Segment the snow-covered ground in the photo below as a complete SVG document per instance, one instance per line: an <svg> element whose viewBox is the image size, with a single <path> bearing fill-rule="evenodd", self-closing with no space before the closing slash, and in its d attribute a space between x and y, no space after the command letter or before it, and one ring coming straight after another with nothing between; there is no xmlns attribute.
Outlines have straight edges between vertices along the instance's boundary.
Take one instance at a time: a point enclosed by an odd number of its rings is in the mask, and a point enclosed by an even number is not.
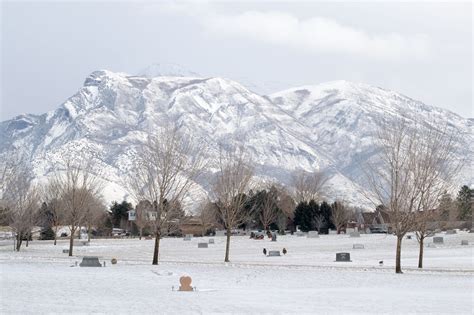
<svg viewBox="0 0 474 315"><path fill-rule="evenodd" d="M160 266L151 266L153 241L133 239L111 240L92 240L90 246L76 246L73 258L62 253L62 249L67 247L67 240L61 240L56 247L49 241L33 241L28 248L23 247L21 253L13 253L11 240L0 245L1 314L48 313L81 313L150 314L227 313L250 314L274 313L295 314L400 313L473 314L474 282L473 253L474 233L459 232L453 235L438 234L444 237L445 244L431 248L432 238L427 238L425 250L425 270L417 270L418 243L415 238L403 242L402 263L405 273L400 275L393 272L395 241L394 236L381 234L363 235L359 238L351 238L346 235L323 235L315 239L293 236L280 236L276 242L251 240L246 237L233 237L231 247L231 263L224 264L225 237L214 237L216 243L199 249L196 243L206 241L210 238L194 238L190 241L170 238L161 241ZM85 255L96 255L108 265L104 268L90 268L72 267ZM179 286L179 277L185 274L192 276L197 292L183 292L171 291ZM288 249L288 253L281 257L265 257L262 252L263 248L270 250ZM334 262L336 252L350 252L352 262ZM354 243L365 244L365 249L351 249ZM110 265L110 258L118 258L118 265ZM461 246L461 240L469 240L469 245ZM385 263L379 267L380 259Z"/></svg>

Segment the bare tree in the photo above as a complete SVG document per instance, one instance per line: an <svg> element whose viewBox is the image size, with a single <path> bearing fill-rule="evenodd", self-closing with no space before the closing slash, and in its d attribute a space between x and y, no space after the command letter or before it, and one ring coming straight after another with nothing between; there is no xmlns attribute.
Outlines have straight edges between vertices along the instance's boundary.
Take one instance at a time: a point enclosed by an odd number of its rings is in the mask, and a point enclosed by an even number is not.
<svg viewBox="0 0 474 315"><path fill-rule="evenodd" d="M143 200L149 201L152 206L152 217L150 225L155 234L155 243L152 264L157 266L159 254L160 239L168 234L179 230L179 221L185 216L180 206L186 196L205 167L205 160L203 159L202 148L197 148L188 136L181 135L176 128L161 129L156 135L149 134L147 143L142 146L132 171L128 186L137 203Z"/></svg>
<svg viewBox="0 0 474 315"><path fill-rule="evenodd" d="M253 176L253 169L242 147L224 153L220 152L218 169L212 191L217 207L217 213L219 218L222 222L227 233L225 257L224 261L229 263L230 242L232 230L236 228L241 224L246 221L246 211L244 211L244 205L246 201L246 194L250 188L251 180Z"/></svg>
<svg viewBox="0 0 474 315"><path fill-rule="evenodd" d="M262 190L259 195L260 199L261 200L257 200L260 214L259 215L260 222L262 223L264 231L269 231L269 226L277 220L278 214L277 198L277 194L276 190L271 187L268 189Z"/></svg>
<svg viewBox="0 0 474 315"><path fill-rule="evenodd" d="M311 200L315 200L316 202L320 202L322 198L324 192L324 188L329 178L324 172L320 171L312 172L308 172L301 170L294 174L293 179L293 184L295 191L295 200L297 203L304 202L302 201L308 202Z"/></svg>
<svg viewBox="0 0 474 315"><path fill-rule="evenodd" d="M138 229L139 233L139 240L141 240L143 236L143 230L149 226L150 219L151 219L149 214L151 213L152 209L153 208L151 203L147 200L142 200L136 205L135 210L135 220L134 222Z"/></svg>
<svg viewBox="0 0 474 315"><path fill-rule="evenodd" d="M3 206L6 211L6 218L9 225L16 235L16 243L15 247L16 251L20 250L23 238L29 239L32 230L38 219L39 204L37 188L32 183L32 176L25 160L21 158L5 160L2 166L1 174L2 190L1 200Z"/></svg>
<svg viewBox="0 0 474 315"><path fill-rule="evenodd" d="M69 256L73 255L74 236L77 231L84 222L89 206L95 198L100 197L101 186L97 176L93 176L90 171L94 169L92 159L79 159L75 160L67 159L62 166L63 168L55 173L54 177L50 184L54 186L53 190L58 192L61 202L61 213L65 224L69 225L70 233Z"/></svg>
<svg viewBox="0 0 474 315"><path fill-rule="evenodd" d="M207 200L200 206L198 215L200 219L202 224L202 229L201 234L203 237L205 233L210 229L216 226L217 224L217 212L216 205L211 202Z"/></svg>
<svg viewBox="0 0 474 315"><path fill-rule="evenodd" d="M344 202L340 201L337 201L333 203L332 208L332 212L331 219L335 226L337 231L337 234L340 234L341 230L347 223L351 217L352 216L352 212L349 208Z"/></svg>
<svg viewBox="0 0 474 315"><path fill-rule="evenodd" d="M293 220L294 216L294 212L296 205L294 200L288 192L285 187L276 184L271 188L275 190L277 197L277 204L278 210L276 222L280 233L283 235L288 223L288 219Z"/></svg>
<svg viewBox="0 0 474 315"><path fill-rule="evenodd" d="M106 212L106 208L102 199L97 196L92 195L89 200L85 208L84 218L83 223L86 227L87 231L88 242L90 242L92 229L93 225L97 227L97 222L102 218L104 213Z"/></svg>
<svg viewBox="0 0 474 315"><path fill-rule="evenodd" d="M60 225L62 221L61 202L59 192L56 188L55 181L49 180L47 184L42 187L42 195L44 202L46 202L48 209L50 223L52 227L54 234L54 245L58 244L57 243L57 233Z"/></svg>
<svg viewBox="0 0 474 315"><path fill-rule="evenodd" d="M450 154L442 154L436 146L442 146L443 141L433 141L430 137L437 135L439 131L430 126L423 126L416 122L410 124L405 119L401 119L392 125L381 125L377 135L377 139L380 150L377 156L378 160L374 162L367 161L365 170L367 181L375 198L375 203L382 204L389 214L391 227L397 238L395 273L402 273L401 266L401 246L404 235L416 227L416 212L429 208L430 200L435 196L441 182L450 179L445 176L446 166L451 164L453 157L452 146L446 151ZM440 139L444 139L443 132L441 132Z"/></svg>

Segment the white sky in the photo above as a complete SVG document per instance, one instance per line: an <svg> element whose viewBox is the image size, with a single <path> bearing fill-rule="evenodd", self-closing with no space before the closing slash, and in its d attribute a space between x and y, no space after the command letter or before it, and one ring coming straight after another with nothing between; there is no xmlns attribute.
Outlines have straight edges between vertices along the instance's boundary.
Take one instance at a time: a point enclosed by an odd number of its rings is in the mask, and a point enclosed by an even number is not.
<svg viewBox="0 0 474 315"><path fill-rule="evenodd" d="M397 91L428 104L449 109L465 117L474 117L472 79L473 62L472 3L394 2L374 1L365 3L343 2L248 1L204 2L99 2L24 2L2 1L1 10L1 121L22 113L42 113L56 108L81 87L87 75L98 68L135 74L152 63L175 63L206 76L222 76L246 83L252 82L262 94L297 86L341 79L366 83Z"/></svg>

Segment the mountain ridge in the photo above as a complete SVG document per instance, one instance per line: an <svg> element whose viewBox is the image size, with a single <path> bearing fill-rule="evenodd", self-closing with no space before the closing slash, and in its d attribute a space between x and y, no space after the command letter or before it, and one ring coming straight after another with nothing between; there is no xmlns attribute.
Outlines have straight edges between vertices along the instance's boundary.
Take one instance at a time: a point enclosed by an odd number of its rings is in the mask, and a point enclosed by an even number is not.
<svg viewBox="0 0 474 315"><path fill-rule="evenodd" d="M133 149L143 142L147 131L169 122L179 125L183 131L206 141L210 149L209 158L217 154L219 146L245 144L256 159L256 171L259 178L277 180L289 186L294 169L325 170L332 175L328 187L328 196L368 207L367 201L360 193L362 182L357 160L370 157L374 154L373 134L378 122L402 116L409 117L416 115L427 121L448 121L458 130L466 135L466 154L474 153L470 140L474 140L473 122L449 111L424 104L398 93L369 85L341 80L292 88L268 95L259 95L233 80L216 77L203 78L189 77L146 77L98 69L87 76L82 87L55 110L39 115L21 115L0 123L0 134L3 140L0 149L0 156L20 150L29 156L36 177L40 180L46 178L61 157L79 150L95 154L106 174L103 179L107 182L106 200L110 201L127 197L121 181L133 159ZM199 192L205 194L207 183L199 183ZM473 175L463 176L473 185ZM474 169L470 160L469 171Z"/></svg>

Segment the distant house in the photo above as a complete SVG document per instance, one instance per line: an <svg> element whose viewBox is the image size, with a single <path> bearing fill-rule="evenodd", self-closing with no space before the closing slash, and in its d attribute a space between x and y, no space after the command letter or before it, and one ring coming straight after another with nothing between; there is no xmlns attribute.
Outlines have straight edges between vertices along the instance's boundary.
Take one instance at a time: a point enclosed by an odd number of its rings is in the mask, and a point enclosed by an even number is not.
<svg viewBox="0 0 474 315"><path fill-rule="evenodd" d="M201 219L196 217L188 217L184 222L180 224L180 228L182 235L191 234L195 236L200 236L204 233L205 233L203 224Z"/></svg>

